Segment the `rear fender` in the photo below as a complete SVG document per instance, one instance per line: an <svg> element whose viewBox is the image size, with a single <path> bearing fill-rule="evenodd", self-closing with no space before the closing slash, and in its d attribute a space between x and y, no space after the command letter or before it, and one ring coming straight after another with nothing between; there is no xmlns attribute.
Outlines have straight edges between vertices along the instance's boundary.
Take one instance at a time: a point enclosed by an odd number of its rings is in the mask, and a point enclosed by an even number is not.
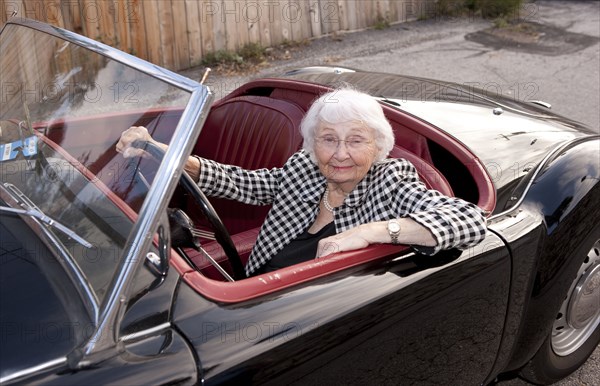
<svg viewBox="0 0 600 386"><path fill-rule="evenodd" d="M509 369L521 368L535 354L550 332L559 309L587 251L582 251L593 237L597 237L600 232L600 136L592 136L574 140L562 146L545 159L528 177L520 203L512 212L527 212L529 218L534 219L531 225L535 226L538 239L534 249L534 256L527 256L513 250L513 273L515 279L519 274L518 270L524 263L533 268L534 275L530 276L527 285L513 281L513 291L526 291L529 296L523 298L524 304L518 336L513 347Z"/></svg>

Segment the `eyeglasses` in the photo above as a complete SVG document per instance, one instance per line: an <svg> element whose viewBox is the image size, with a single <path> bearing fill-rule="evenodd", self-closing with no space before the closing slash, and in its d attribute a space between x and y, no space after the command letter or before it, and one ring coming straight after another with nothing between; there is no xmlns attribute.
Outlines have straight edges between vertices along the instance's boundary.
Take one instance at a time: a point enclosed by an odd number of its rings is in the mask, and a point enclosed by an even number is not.
<svg viewBox="0 0 600 386"><path fill-rule="evenodd" d="M371 141L359 136L354 136L349 138L345 140L340 139L334 136L328 136L318 137L316 139L317 144L322 147L328 150L337 150L339 146L342 142L346 144L346 149L351 150L361 150L365 148L373 142Z"/></svg>

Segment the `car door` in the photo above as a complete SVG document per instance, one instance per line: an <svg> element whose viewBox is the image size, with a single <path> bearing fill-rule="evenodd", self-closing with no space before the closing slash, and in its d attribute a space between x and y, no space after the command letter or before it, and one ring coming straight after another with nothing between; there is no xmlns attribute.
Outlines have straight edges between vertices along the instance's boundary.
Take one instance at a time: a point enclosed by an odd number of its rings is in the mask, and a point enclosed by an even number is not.
<svg viewBox="0 0 600 386"><path fill-rule="evenodd" d="M446 251L432 257L407 252L402 256L361 265L266 295L239 302L226 303L213 301L189 286L182 286L174 310L174 321L196 348L202 365L204 382L208 384L243 382L278 384L345 383L384 382L390 384L479 384L485 380L494 364L503 332L510 281L510 259L504 243L492 233L488 233L483 243L463 251Z"/></svg>

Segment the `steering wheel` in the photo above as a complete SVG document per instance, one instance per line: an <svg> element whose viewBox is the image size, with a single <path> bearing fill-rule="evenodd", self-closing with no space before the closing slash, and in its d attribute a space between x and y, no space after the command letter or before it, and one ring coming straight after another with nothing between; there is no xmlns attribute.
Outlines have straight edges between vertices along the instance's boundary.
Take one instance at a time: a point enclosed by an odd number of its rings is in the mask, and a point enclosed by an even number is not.
<svg viewBox="0 0 600 386"><path fill-rule="evenodd" d="M203 215L209 223L214 232L216 241L218 242L225 252L233 271L233 278L237 280L242 279L246 277L241 259L227 229L218 215L202 191L185 170L184 170L180 179L180 183L188 193L192 196L194 200L199 206ZM164 155L164 151L159 147L152 143L147 141L136 140L130 146L146 151L153 157L158 160L162 159ZM221 266L216 269L222 270ZM212 264L217 264L214 260Z"/></svg>

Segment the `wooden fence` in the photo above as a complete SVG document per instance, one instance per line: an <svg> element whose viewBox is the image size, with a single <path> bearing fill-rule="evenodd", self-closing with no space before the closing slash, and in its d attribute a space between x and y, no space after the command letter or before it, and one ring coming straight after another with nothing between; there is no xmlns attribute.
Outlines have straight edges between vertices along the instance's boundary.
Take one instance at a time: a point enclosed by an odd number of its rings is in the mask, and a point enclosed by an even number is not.
<svg viewBox="0 0 600 386"><path fill-rule="evenodd" d="M339 31L352 31L371 27L379 23L393 23L416 19L433 0L0 0L0 24L5 22L15 12L17 16L40 20L79 33L172 70L180 70L200 65L204 54L222 50L235 51L249 43L258 43L265 48L283 43L321 37Z"/></svg>

